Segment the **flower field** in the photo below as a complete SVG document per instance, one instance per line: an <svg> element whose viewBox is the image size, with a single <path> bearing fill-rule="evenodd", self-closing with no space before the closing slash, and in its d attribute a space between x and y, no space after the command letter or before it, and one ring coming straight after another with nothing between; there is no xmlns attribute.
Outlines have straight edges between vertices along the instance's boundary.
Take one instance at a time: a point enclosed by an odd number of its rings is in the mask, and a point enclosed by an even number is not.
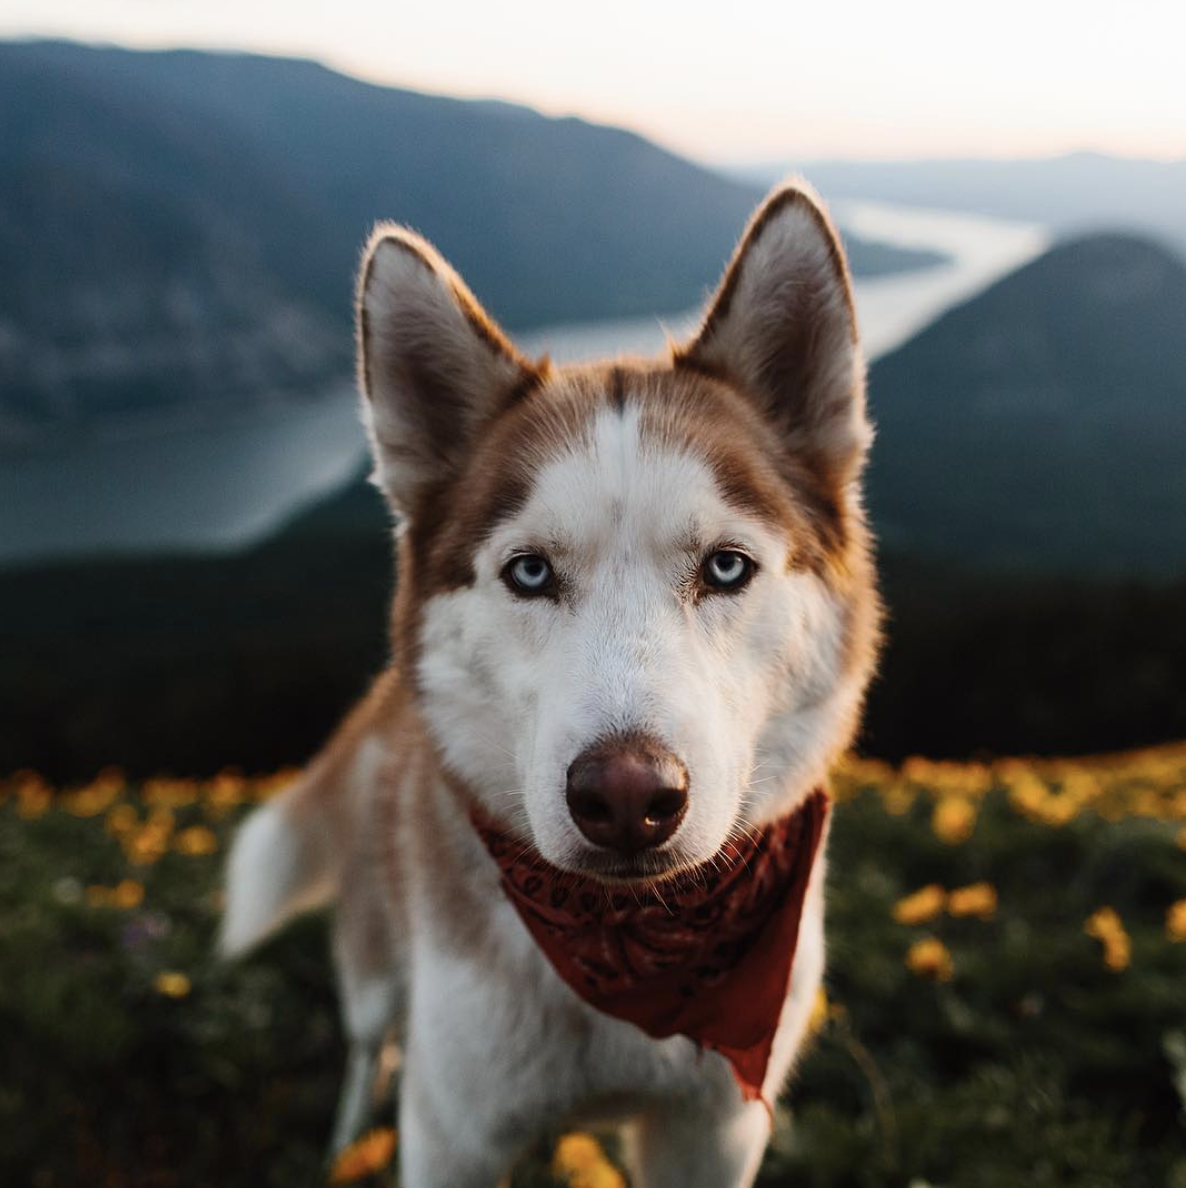
<svg viewBox="0 0 1186 1188"><path fill-rule="evenodd" d="M817 1004L815 1041L780 1109L761 1185L1089 1188L1141 1185L1186 1188L1186 743L1086 760L1008 760L961 764L911 759L898 768L852 759L835 774L836 811L831 845L828 988ZM222 859L232 828L248 806L284 785L291 772L251 780L229 771L208 780L155 779L133 785L107 770L86 787L56 790L28 771L0 781L0 1157L4 1183L54 1186L295 1186L386 1181L398 1138L382 1125L332 1170L320 1166L344 1054L338 1026L323 919L303 920L248 961L228 966L211 961ZM515 1187L623 1188L610 1143L584 1135L552 1135L524 1163Z"/></svg>

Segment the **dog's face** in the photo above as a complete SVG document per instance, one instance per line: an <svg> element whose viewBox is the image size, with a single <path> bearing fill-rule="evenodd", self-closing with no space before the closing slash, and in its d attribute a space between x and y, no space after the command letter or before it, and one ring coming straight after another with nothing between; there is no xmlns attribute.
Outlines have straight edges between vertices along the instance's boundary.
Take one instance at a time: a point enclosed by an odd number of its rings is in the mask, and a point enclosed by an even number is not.
<svg viewBox="0 0 1186 1188"><path fill-rule="evenodd" d="M395 642L441 756L492 817L517 831L558 867L611 880L653 878L711 860L729 837L785 811L814 785L851 736L873 659L877 611L857 484L868 437L847 273L838 242L818 207L800 190L774 194L750 226L697 339L665 361L555 371L520 358L432 248L403 230L382 227L371 242L360 287L360 328L365 406L382 486L403 516Z"/></svg>

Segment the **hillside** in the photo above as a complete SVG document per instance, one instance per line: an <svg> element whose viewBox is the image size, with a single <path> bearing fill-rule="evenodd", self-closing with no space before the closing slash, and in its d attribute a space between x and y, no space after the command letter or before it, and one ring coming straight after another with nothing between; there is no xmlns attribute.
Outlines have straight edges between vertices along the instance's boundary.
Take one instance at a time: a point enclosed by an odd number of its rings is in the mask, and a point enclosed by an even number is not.
<svg viewBox="0 0 1186 1188"><path fill-rule="evenodd" d="M870 506L881 543L898 555L936 557L950 562L1113 577L1131 573L1173 575L1186 571L1186 265L1150 241L1118 234L1065 242L947 315L871 368L870 395L878 432L869 476ZM296 516L285 530L287 536L323 535L330 524L337 532L371 534L383 530L384 511L361 477L349 488Z"/></svg>
<svg viewBox="0 0 1186 1188"><path fill-rule="evenodd" d="M870 478L870 507L882 541L890 550L984 563L1095 573L1180 573L1186 566L1186 264L1152 242L1122 235L1104 235L1065 242L946 316L872 368L870 391L878 432Z"/></svg>
<svg viewBox="0 0 1186 1188"><path fill-rule="evenodd" d="M707 171L626 131L544 116L510 104L461 101L365 84L306 61L183 51L149 53L38 41L0 45L0 251L6 280L0 292L0 445L35 444L48 429L132 418L163 406L172 413L322 392L328 380L350 374L350 292L360 244L379 217L408 222L436 241L500 318L513 327L574 319L667 312L693 306L718 273L761 190ZM935 256L858 242L851 244L856 269L872 273L933 262Z"/></svg>
<svg viewBox="0 0 1186 1188"><path fill-rule="evenodd" d="M4 283L0 287L0 444L22 444L48 423L62 430L99 421L114 423L165 407L198 417L204 407L316 391L350 368L351 344L310 283L318 271L304 253L284 253L282 232L317 246L321 219L304 205L279 173L257 160L241 136L225 125L196 118L145 96L135 102L115 88L99 86L23 47L0 47L0 256L4 261Z"/></svg>
<svg viewBox="0 0 1186 1188"><path fill-rule="evenodd" d="M1183 1182L1186 1045L1182 1031L1182 988L1186 970L1186 744L1099 759L953 764L915 758L900 767L849 761L835 774L828 899L829 960L825 994L813 1015L814 1034L787 1094L775 1105L773 1142L757 1182L760 1188L890 1188L928 1184L956 1188L1175 1188ZM227 770L210 779L151 779L140 785L109 769L78 788L56 789L31 772L0 780L0 968L0 1015L5 1028L5 1092L0 1097L0 1157L8 1184L276 1188L325 1183L323 1155L345 1057L323 916L302 920L242 962L212 960L226 846L246 810L293 778L291 771L254 779ZM528 1154L509 1183L515 1188L620 1187L624 1182L600 1160L577 1175L549 1175L555 1134ZM391 1169L356 1182L360 1188L391 1188ZM391 1126L387 1102L374 1113L376 1126ZM382 1169L391 1146L366 1167Z"/></svg>

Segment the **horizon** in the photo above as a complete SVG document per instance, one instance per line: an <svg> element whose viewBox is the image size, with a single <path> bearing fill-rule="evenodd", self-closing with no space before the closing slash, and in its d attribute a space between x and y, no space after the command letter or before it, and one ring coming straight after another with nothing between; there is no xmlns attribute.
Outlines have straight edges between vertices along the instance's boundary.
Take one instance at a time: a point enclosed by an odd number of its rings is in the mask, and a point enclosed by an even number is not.
<svg viewBox="0 0 1186 1188"><path fill-rule="evenodd" d="M847 35L852 22L741 4L729 30L714 17L682 22L670 0L635 14L623 0L607 0L610 12L597 22L557 21L541 0L519 0L522 30L463 0L443 0L430 10L392 14L365 0L344 0L330 15L268 0L247 7L216 0L197 12L176 1L111 0L98 12L85 0L11 0L0 18L0 40L65 40L137 50L185 49L306 59L365 82L445 96L511 102L553 117L570 116L629 129L679 154L724 169L798 162L884 162L1041 159L1086 153L1169 162L1186 160L1186 103L1178 82L1186 13L1156 0L1126 23L1084 23L1064 0L1035 12L1021 0L1003 0L998 20L961 44L941 4L918 0L909 6L919 25L851 0L848 13L869 35L857 42ZM728 35L756 12L771 33L740 45ZM1028 25L1029 37L1015 38L1007 9ZM627 25L636 30L630 38L616 32Z"/></svg>
<svg viewBox="0 0 1186 1188"><path fill-rule="evenodd" d="M201 46L188 44L132 45L111 41L80 39L62 36L37 34L0 36L0 43L57 43L78 45L88 49L124 51L134 53L193 53L221 56L274 59L280 61L307 62L366 85L438 98L480 103L494 103L521 108L549 119L577 119L593 125L614 128L644 137L663 149L722 172L757 170L785 165L790 168L839 164L854 164L872 166L1035 162L1081 157L1091 157L1172 166L1186 163L1186 149L1175 155L1161 156L1086 146L1047 151L1039 148L1031 152L935 155L863 156L823 155L793 159L778 157L723 160L695 156L652 135L639 127L566 110L549 111L529 101L497 94L478 93L465 95L393 81L376 81L332 64L323 58L232 46Z"/></svg>

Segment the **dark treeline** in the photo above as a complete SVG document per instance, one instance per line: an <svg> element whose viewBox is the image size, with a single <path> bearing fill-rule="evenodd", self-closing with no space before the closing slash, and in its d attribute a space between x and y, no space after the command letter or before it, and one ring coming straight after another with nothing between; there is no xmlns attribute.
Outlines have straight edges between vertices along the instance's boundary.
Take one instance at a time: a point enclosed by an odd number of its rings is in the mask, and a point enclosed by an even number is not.
<svg viewBox="0 0 1186 1188"><path fill-rule="evenodd" d="M391 569L386 541L367 535L289 538L241 557L65 565L3 575L0 590L0 773L31 766L57 781L86 779L105 764L118 764L137 777L156 773L205 774L230 764L255 772L307 760L384 661ZM882 564L889 615L884 659L870 699L861 751L895 761L910 752L952 757L1009 753L1087 753L1155 743L1186 734L1186 581L1161 584L1081 581L966 572L888 558Z"/></svg>

